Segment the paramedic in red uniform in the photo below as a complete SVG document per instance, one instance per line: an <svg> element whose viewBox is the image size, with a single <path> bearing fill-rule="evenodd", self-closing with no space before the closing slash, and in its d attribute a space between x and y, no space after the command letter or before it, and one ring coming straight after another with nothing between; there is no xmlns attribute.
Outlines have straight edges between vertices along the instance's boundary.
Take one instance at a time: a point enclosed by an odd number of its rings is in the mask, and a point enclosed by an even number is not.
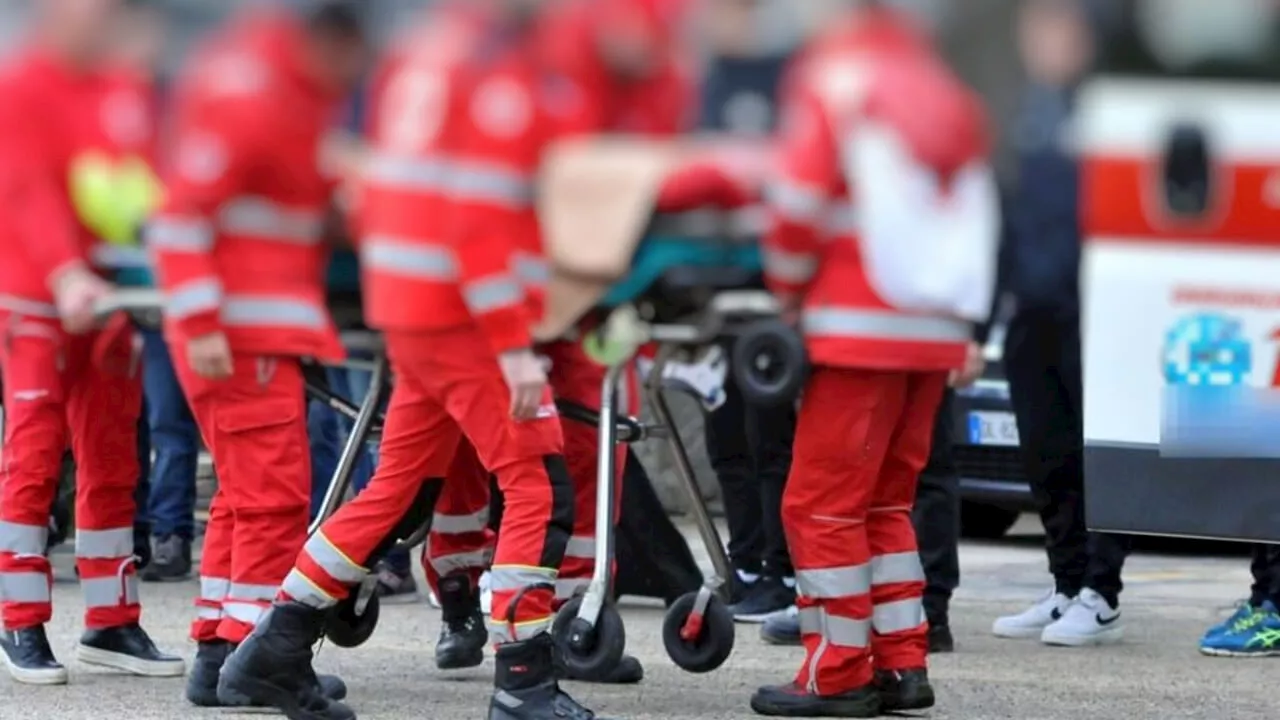
<svg viewBox="0 0 1280 720"><path fill-rule="evenodd" d="M801 400L792 468L783 499L784 524L795 565L805 660L791 685L761 688L751 699L757 713L776 716L874 717L883 712L928 708L935 702L926 671L927 629L921 596L925 585L911 518L917 476L929 457L933 421L950 373L964 367L972 321L986 316L993 282L997 215L994 186L986 160L985 117L976 97L954 77L910 19L878 3L866 3L826 27L807 50L785 98L778 173L769 191L776 222L765 243L765 277L779 297L798 312L813 368Z"/></svg>
<svg viewBox="0 0 1280 720"><path fill-rule="evenodd" d="M330 174L324 153L335 111L360 73L365 48L359 14L348 2L313 2L306 14L285 10L254 13L235 22L199 56L179 87L172 155L166 172L167 200L145 236L165 298L166 333L174 352L177 373L219 472L219 487L213 500L200 570L201 586L191 636L198 643L196 661L187 686L187 699L200 706L243 705L246 699L217 694L218 673L225 659L262 619L307 535L310 471L301 357L340 361L344 352L325 306L324 271L328 258L321 236L323 219L338 179ZM337 678L324 678L319 686L329 698L346 694Z"/></svg>
<svg viewBox="0 0 1280 720"><path fill-rule="evenodd" d="M558 137L591 133L620 132L659 136L672 135L686 128L694 116L695 88L689 66L673 36L681 20L682 0L573 0L546 10L539 24L539 65L545 77L540 100L551 120L551 132ZM489 505L488 485L471 482L447 483L434 517L426 553L428 576L441 578L436 588L445 620L436 653L439 668L472 667L483 662L484 637L476 581L487 559L486 545L493 537L485 534ZM575 524L556 586L559 602L585 590L593 571L597 485L597 430L592 426L570 420L564 423L565 453L575 492ZM537 352L549 360L549 379L556 398L597 410L606 368L587 358L579 342L567 340L540 345ZM512 267L529 295L533 316L541 314L541 298L548 275L538 234L528 233ZM603 676L573 679L632 684L643 679L643 666L629 655ZM636 399L632 379L624 383L623 411ZM617 480L620 484L627 455L624 445L617 450ZM456 468L470 474L464 459Z"/></svg>
<svg viewBox="0 0 1280 720"><path fill-rule="evenodd" d="M128 156L144 154L152 135L143 94L131 80L103 70L120 8L119 0L50 0L40 5L31 45L10 61L0 80L0 194L0 314L4 335L0 363L4 378L4 461L0 469L0 642L9 674L19 683L65 684L68 674L50 650L43 625L51 619L51 569L45 556L48 521L68 440L77 460L76 561L85 602L85 631L76 650L80 661L149 676L182 676L183 660L160 652L139 625L140 609L133 554L134 491L139 477L136 428L141 406L141 388L133 333L122 315L103 328L95 327L93 305L112 289L94 270L91 259L101 251L100 219L75 201L86 188L86 166L107 167Z"/></svg>
<svg viewBox="0 0 1280 720"><path fill-rule="evenodd" d="M290 718L351 718L345 706L320 704L304 680L310 669L312 628L365 577L373 561L424 518L415 516L446 474L464 436L497 479L507 502L492 566L493 609L490 630L497 643L495 689L487 716L492 720L591 719L594 715L559 690L551 628L556 576L572 526L572 488L565 465L560 424L541 363L532 350L529 304L510 266L520 238L536 233L532 188L547 129L536 99L539 81L530 59L534 2L461 0L487 16L473 22L450 14L431 16L386 81L377 113L380 121L362 190L359 245L368 324L383 331L396 382L388 407L378 471L365 489L324 523L306 544L272 611L225 665L219 689L236 689L283 709Z"/></svg>

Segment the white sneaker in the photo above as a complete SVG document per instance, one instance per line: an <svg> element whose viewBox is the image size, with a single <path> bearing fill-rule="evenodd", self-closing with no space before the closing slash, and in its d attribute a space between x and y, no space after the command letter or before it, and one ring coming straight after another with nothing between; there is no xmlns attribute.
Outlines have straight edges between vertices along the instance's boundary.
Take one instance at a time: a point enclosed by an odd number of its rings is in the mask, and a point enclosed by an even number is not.
<svg viewBox="0 0 1280 720"><path fill-rule="evenodd" d="M992 631L995 636L1010 639L1024 639L1040 637L1045 628L1061 618L1072 602L1066 595L1051 590L1029 608L1018 614L999 617L993 624Z"/></svg>
<svg viewBox="0 0 1280 720"><path fill-rule="evenodd" d="M1041 635L1041 641L1047 645L1077 647L1112 644L1122 641L1124 629L1120 623L1121 614L1118 607L1113 607L1095 591L1085 588L1057 621L1045 627Z"/></svg>

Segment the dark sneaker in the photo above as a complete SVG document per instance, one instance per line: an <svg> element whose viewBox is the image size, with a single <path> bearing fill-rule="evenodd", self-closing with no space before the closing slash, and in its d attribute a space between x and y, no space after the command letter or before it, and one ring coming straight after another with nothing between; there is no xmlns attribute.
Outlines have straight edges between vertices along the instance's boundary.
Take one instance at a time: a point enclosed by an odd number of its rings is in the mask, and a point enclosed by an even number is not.
<svg viewBox="0 0 1280 720"><path fill-rule="evenodd" d="M727 601L730 606L736 605L744 600L749 594L754 586L760 582L758 578L750 580L744 579L742 574L735 572L728 581L727 596Z"/></svg>
<svg viewBox="0 0 1280 720"><path fill-rule="evenodd" d="M375 573L377 581L376 591L382 604L407 604L419 601L417 583L411 572L401 574L397 572L384 562L378 564Z"/></svg>
<svg viewBox="0 0 1280 720"><path fill-rule="evenodd" d="M747 623L761 623L774 614L784 611L795 604L795 590L787 585L781 578L764 577L751 585L740 601L730 606L730 610L736 621Z"/></svg>
<svg viewBox="0 0 1280 720"><path fill-rule="evenodd" d="M247 697L229 693L225 699L219 697L217 686L222 667L226 660L234 650L234 646L225 640L198 643L197 653L187 680L186 697L192 704L202 707L253 707L253 702ZM347 687L340 677L321 675L316 678L315 684L320 693L331 700L341 700L347 695Z"/></svg>
<svg viewBox="0 0 1280 720"><path fill-rule="evenodd" d="M935 625L931 624L929 628L927 637L928 645L928 653L935 654L952 653L955 649L955 645L953 636L948 625L944 624Z"/></svg>
<svg viewBox="0 0 1280 720"><path fill-rule="evenodd" d="M798 646L802 644L800 623L798 613L794 607L785 612L775 614L766 619L761 626L760 633L761 639L768 644L784 646Z"/></svg>
<svg viewBox="0 0 1280 720"><path fill-rule="evenodd" d="M548 634L544 633L530 640L500 645L496 652L495 691L491 700L488 720L602 720L560 689L555 677L554 642Z"/></svg>
<svg viewBox="0 0 1280 720"><path fill-rule="evenodd" d="M435 651L436 664L439 669L446 670L464 669L481 665L484 660L484 649L488 642L489 635L481 609L478 589L471 586L470 578L465 575L450 575L440 579L438 597L442 611L443 626Z"/></svg>
<svg viewBox="0 0 1280 720"><path fill-rule="evenodd" d="M152 538L151 560L139 573L140 579L145 582L170 582L187 580L192 574L192 554L191 543L183 538L175 535Z"/></svg>
<svg viewBox="0 0 1280 720"><path fill-rule="evenodd" d="M262 619L254 631L227 659L219 676L217 692L220 702L229 705L248 699L249 703L274 707L282 711L289 720L354 720L356 715L350 708L321 694L312 665L314 644L319 641L324 631L326 612L294 602L277 601Z"/></svg>
<svg viewBox="0 0 1280 720"><path fill-rule="evenodd" d="M886 712L894 712L923 710L933 707L935 703L935 696L925 668L893 671L876 671L875 685L879 692L882 710Z"/></svg>
<svg viewBox="0 0 1280 720"><path fill-rule="evenodd" d="M0 649L3 649L6 668L14 681L25 684L38 685L57 685L66 684L68 680L67 670L55 658L50 648L44 626L38 625L22 629L0 631Z"/></svg>
<svg viewBox="0 0 1280 720"><path fill-rule="evenodd" d="M874 685L869 685L836 695L824 696L813 694L793 683L789 685L762 687L751 697L751 707L757 714L779 717L817 717L872 718L881 715L881 698Z"/></svg>
<svg viewBox="0 0 1280 720"><path fill-rule="evenodd" d="M148 677L181 677L185 672L185 662L179 657L161 652L140 625L134 623L115 627L86 630L82 635L76 651L77 660L84 663L121 670L136 675Z"/></svg>
<svg viewBox="0 0 1280 720"><path fill-rule="evenodd" d="M633 656L624 655L614 667L602 676L598 677L580 677L570 672L565 679L602 684L636 684L642 681L644 677L644 669L639 660Z"/></svg>

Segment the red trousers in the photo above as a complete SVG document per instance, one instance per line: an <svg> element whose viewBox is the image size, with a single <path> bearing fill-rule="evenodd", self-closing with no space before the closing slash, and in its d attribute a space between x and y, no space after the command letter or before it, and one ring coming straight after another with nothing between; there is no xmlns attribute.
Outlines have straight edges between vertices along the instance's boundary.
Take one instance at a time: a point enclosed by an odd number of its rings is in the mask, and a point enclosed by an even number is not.
<svg viewBox="0 0 1280 720"><path fill-rule="evenodd" d="M190 636L199 643L221 639L236 643L245 640L270 605L306 538L309 515L311 477L304 382L299 362L296 358L236 356L233 377L213 382L193 374L182 352L175 352L175 368L218 474L218 487L211 505L200 568L201 586Z"/></svg>
<svg viewBox="0 0 1280 720"><path fill-rule="evenodd" d="M924 583L911 516L918 475L928 460L935 416L946 384L945 374L870 371L817 366L807 382L799 412L792 466L783 499L783 521L796 571L802 638L808 655L795 681L812 693L829 696L870 684L874 669L901 670L926 667L927 627L921 601Z"/></svg>
<svg viewBox="0 0 1280 720"><path fill-rule="evenodd" d="M446 476L446 481L437 503L423 555L425 574L431 588L439 594L439 580L448 575L466 575L472 588L477 588L480 575L490 567L496 542L496 535L490 528L490 476L470 442L465 439L460 443Z"/></svg>
<svg viewBox="0 0 1280 720"><path fill-rule="evenodd" d="M510 396L488 342L478 329L470 326L446 331L409 333L386 332L385 341L395 380L381 439L379 467L367 487L326 521L308 541L282 588L283 595L321 609L337 603L368 573L367 562L386 543L413 505L426 478L445 478L465 436L486 469L496 475L506 503L491 572L493 599L491 629L500 642L523 640L547 630L552 619L555 581L573 523L572 489L562 457L563 438L549 391L538 419L519 422L510 417Z"/></svg>
<svg viewBox="0 0 1280 720"><path fill-rule="evenodd" d="M428 577L434 590L442 569L468 573L474 582L485 567L479 565L494 540L491 535L477 531L487 519L489 504L489 486L487 475L476 472L474 464L463 459L455 464L439 500L425 556ZM556 584L557 599L563 601L584 590L593 573L596 526L596 506L598 471L598 432L597 427L572 420L564 420L563 427L565 455L574 491L574 526ZM599 409L606 368L590 360L583 351L580 343L556 342L542 346L539 351L552 362L549 378L555 397L593 409ZM618 406L622 413L634 412L637 401L634 374L630 372L621 384ZM615 480L619 505L615 509L615 519L620 509L620 489L626 455L626 447L619 445L616 451Z"/></svg>
<svg viewBox="0 0 1280 720"><path fill-rule="evenodd" d="M85 625L94 629L138 622L141 613L133 559L134 492L139 478L136 429L142 403L136 336L131 332L67 336L54 321L1 314L0 370L4 378L5 435L0 476L0 611L5 628L18 629L45 623L51 619L51 568L44 554L49 515L54 502L68 437L77 462L75 554L86 607Z"/></svg>

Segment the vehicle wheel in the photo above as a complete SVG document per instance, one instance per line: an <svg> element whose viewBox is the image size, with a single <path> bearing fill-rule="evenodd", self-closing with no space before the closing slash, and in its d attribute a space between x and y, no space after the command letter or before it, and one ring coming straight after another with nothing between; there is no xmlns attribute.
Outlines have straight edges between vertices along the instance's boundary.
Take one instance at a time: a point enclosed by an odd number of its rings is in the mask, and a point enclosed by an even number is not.
<svg viewBox="0 0 1280 720"><path fill-rule="evenodd" d="M706 673L717 669L729 658L735 642L735 627L732 615L725 604L716 595L711 597L701 619L691 618L699 592L691 592L680 597L667 611L663 625L663 642L668 655L677 666L691 673Z"/></svg>
<svg viewBox="0 0 1280 720"><path fill-rule="evenodd" d="M760 407L776 407L796 402L805 381L807 372L807 359L802 338L794 328L777 319L766 319L749 322L738 332L733 346L730 368L745 400L750 404Z"/></svg>
<svg viewBox="0 0 1280 720"><path fill-rule="evenodd" d="M356 614L356 606L357 594L354 592L330 611L326 623L326 636L329 641L340 647L347 648L355 648L365 643L372 635L377 625L380 612L379 598L376 594L370 597L362 614Z"/></svg>
<svg viewBox="0 0 1280 720"><path fill-rule="evenodd" d="M980 539L1001 539L1010 530L1020 517L1020 513L1014 510L969 502L964 502L961 508L961 534L966 537Z"/></svg>
<svg viewBox="0 0 1280 720"><path fill-rule="evenodd" d="M624 624L620 615L614 606L606 601L594 626L577 616L582 603L582 597L578 596L568 601L559 610L553 623L552 634L560 650L563 662L573 677L586 680L603 679L617 666L623 655L626 641Z"/></svg>

